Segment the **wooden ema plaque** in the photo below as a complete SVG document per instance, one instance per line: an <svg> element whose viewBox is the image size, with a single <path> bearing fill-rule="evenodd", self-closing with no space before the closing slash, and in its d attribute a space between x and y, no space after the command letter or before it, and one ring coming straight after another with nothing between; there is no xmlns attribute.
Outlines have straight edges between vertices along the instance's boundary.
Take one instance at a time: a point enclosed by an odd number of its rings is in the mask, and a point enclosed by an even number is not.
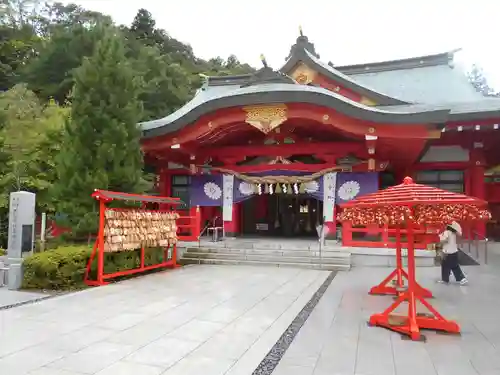
<svg viewBox="0 0 500 375"><path fill-rule="evenodd" d="M179 214L175 212L162 212L128 209L127 210L119 209L107 208L105 212L104 241L104 252L113 252L152 247L163 247L175 244L177 243L177 226L176 221L179 217Z"/></svg>

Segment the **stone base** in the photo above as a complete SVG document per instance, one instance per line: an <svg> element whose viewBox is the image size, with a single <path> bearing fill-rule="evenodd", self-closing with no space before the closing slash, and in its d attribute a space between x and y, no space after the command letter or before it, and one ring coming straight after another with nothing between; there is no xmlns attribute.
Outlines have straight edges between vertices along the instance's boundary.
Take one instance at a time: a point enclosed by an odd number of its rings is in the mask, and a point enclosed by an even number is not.
<svg viewBox="0 0 500 375"><path fill-rule="evenodd" d="M17 290L21 289L22 284L23 280L23 273L22 264L10 264L8 272L8 278L7 283L9 291L10 290Z"/></svg>
<svg viewBox="0 0 500 375"><path fill-rule="evenodd" d="M352 266L368 266L391 267L396 267L396 253L395 249L379 248L343 247L343 250L351 252L351 262ZM431 267L435 266L435 252L427 250L415 250L415 262L417 267ZM406 249L403 249L403 266L407 265Z"/></svg>

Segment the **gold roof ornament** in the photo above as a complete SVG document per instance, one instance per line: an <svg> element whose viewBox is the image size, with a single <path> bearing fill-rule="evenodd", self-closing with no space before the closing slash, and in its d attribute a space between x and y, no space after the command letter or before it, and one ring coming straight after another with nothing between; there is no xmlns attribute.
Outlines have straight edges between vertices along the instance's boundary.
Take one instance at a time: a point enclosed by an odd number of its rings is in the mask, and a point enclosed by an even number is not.
<svg viewBox="0 0 500 375"><path fill-rule="evenodd" d="M263 53L262 55L261 53L260 58L262 62L264 67L267 68L268 66L266 59Z"/></svg>
<svg viewBox="0 0 500 375"><path fill-rule="evenodd" d="M299 33L301 37L305 36L303 34L303 30L301 25L299 25Z"/></svg>

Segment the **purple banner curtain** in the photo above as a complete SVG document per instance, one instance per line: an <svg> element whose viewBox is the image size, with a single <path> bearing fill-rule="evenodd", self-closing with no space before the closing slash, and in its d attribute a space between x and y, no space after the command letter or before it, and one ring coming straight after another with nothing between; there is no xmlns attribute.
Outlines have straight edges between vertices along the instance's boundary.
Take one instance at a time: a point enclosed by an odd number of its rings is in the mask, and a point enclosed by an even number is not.
<svg viewBox="0 0 500 375"><path fill-rule="evenodd" d="M370 193L375 192L379 189L378 176L378 172L348 173L341 172L337 174L337 204L343 203L363 195ZM192 177L190 188L190 200L192 206L222 206L222 175L201 175ZM233 200L235 204L246 200L254 196L253 185L237 178L236 177L233 192ZM305 193L310 196L323 202L323 176L316 180L305 183ZM284 175L289 176L298 175L307 175L310 173L304 172L282 171L277 170L264 172L252 175L258 176L271 175Z"/></svg>
<svg viewBox="0 0 500 375"><path fill-rule="evenodd" d="M233 192L233 201L234 203L238 203L246 200L252 198L255 194L254 189L254 185L250 183L244 181L235 177Z"/></svg>
<svg viewBox="0 0 500 375"><path fill-rule="evenodd" d="M337 190L337 204L345 203L357 197L378 191L379 189L379 181L377 172L349 173L342 172L337 174L337 182L336 186Z"/></svg>
<svg viewBox="0 0 500 375"><path fill-rule="evenodd" d="M222 206L222 175L197 175L191 177L190 192L190 196L191 206Z"/></svg>
<svg viewBox="0 0 500 375"><path fill-rule="evenodd" d="M323 201L324 196L323 189L324 184L323 180L323 176L322 176L317 179L309 182L305 182L305 193L310 196L320 201Z"/></svg>

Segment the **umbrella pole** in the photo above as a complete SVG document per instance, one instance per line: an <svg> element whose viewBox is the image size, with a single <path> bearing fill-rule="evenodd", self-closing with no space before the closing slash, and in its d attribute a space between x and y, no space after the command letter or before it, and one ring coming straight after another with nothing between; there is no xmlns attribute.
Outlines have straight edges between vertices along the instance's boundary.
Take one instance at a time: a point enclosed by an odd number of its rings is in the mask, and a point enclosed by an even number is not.
<svg viewBox="0 0 500 375"><path fill-rule="evenodd" d="M397 272L396 281L396 288L403 288L404 284L403 275L404 272L403 267L402 257L401 234L400 226L398 225L396 228L396 268Z"/></svg>
<svg viewBox="0 0 500 375"><path fill-rule="evenodd" d="M413 223L407 221L407 234L408 266L408 289L406 298L408 302L408 327L409 335L412 340L416 340L420 339L420 335L419 328L417 323L416 298L416 278L415 273L416 271L414 246Z"/></svg>
<svg viewBox="0 0 500 375"><path fill-rule="evenodd" d="M379 284L371 288L369 294L374 295L401 295L405 290L404 279L409 279L407 272L403 269L402 254L401 231L399 224L396 228L396 268ZM433 296L431 291L422 287L417 284L416 287L417 292L426 298L432 298Z"/></svg>
<svg viewBox="0 0 500 375"><path fill-rule="evenodd" d="M408 290L400 295L394 303L381 314L375 314L370 317L369 324L375 326L380 326L407 335L413 340L420 340L425 338L420 333L420 329L429 329L454 333L460 333L460 328L456 322L447 320L438 313L432 306L419 292L420 286L417 284L415 275L416 271L413 237L413 223L409 223L407 235L408 239ZM391 314L404 302L408 302L408 306L407 315L401 315ZM432 314L417 314L417 302L420 302Z"/></svg>

